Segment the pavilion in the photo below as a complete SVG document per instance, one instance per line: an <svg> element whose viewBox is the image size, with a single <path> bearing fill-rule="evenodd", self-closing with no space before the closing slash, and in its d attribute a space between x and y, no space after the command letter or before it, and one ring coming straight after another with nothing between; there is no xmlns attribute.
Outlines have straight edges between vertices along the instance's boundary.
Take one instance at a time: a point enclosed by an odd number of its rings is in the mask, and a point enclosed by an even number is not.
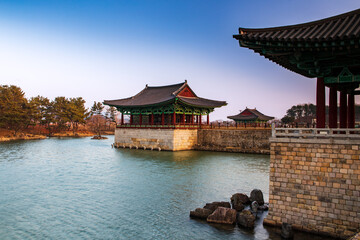
<svg viewBox="0 0 360 240"><path fill-rule="evenodd" d="M316 97L316 128L273 128L270 140L270 167L269 200L270 206L268 215L264 219L264 224L279 226L284 223L291 224L295 229L338 238L346 239L360 230L360 200L359 195L360 171L360 130L354 128L355 122L355 107L354 96L360 93L358 89L360 82L360 9L336 16L316 21L296 25L257 29L239 28L239 34L232 36L239 41L240 46L248 48L285 68L309 78L317 78ZM325 128L325 87L329 87L329 128ZM337 123L338 92L340 92L340 127Z"/></svg>
<svg viewBox="0 0 360 240"><path fill-rule="evenodd" d="M238 114L233 116L228 116L228 118L234 120L238 125L238 123L243 124L246 126L247 123L258 125L263 125L270 120L274 119L274 117L267 116L258 111L256 108L252 109L250 109L246 107L246 109L242 111Z"/></svg>
<svg viewBox="0 0 360 240"><path fill-rule="evenodd" d="M105 100L104 104L115 107L121 112L121 122L115 131L115 147L121 147L166 150L174 151L194 149L197 143L197 130L201 128L205 125L209 125L209 114L216 108L226 105L226 101L217 101L198 97L190 87L185 79L185 82L172 85L152 87L147 85L144 89L134 96L127 98L116 100ZM124 115L130 115L130 123L125 123L124 119ZM202 122L202 116L207 115L206 122Z"/></svg>
<svg viewBox="0 0 360 240"><path fill-rule="evenodd" d="M316 98L317 114L316 120L317 128L325 128L325 87L330 88L329 99L329 128L337 128L337 108L338 102L336 93L340 92L340 128L354 128L355 120L354 95L360 94L360 91L356 90L359 86L360 80L360 9L357 10L336 16L320 20L302 24L278 27L254 29L246 28L239 28L239 34L232 36L239 41L240 46L248 48L285 68L309 78L317 78Z"/></svg>
<svg viewBox="0 0 360 240"><path fill-rule="evenodd" d="M116 100L104 100L104 104L115 107L121 114L121 123L119 127L137 127L150 128L159 127L184 128L184 126L191 128L197 128L203 124L202 119L203 114L207 116L206 124L209 125L209 115L215 108L223 106L227 104L225 101L216 101L198 97L190 87L185 79L185 82L177 84L164 86L159 86L155 87L146 85L144 89L133 97ZM130 122L127 126L124 122L124 115L130 115Z"/></svg>

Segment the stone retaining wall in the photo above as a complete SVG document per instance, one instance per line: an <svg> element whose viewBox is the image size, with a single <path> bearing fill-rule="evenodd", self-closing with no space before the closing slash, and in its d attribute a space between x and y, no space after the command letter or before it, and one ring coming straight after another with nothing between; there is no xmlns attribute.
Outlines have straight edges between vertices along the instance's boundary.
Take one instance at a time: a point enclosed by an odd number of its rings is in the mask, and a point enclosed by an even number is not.
<svg viewBox="0 0 360 240"><path fill-rule="evenodd" d="M269 191L270 211L263 224L279 225L283 222L290 223L293 227L301 230L344 238L348 237L360 230L360 141L356 140L332 141L334 140L323 141L319 139L310 139L270 138L271 146L270 171L270 187Z"/></svg>
<svg viewBox="0 0 360 240"><path fill-rule="evenodd" d="M201 150L217 151L236 152L249 153L253 153L270 154L270 147L269 138L271 135L271 131L272 130L268 129L230 130L204 129L198 129L198 144L196 145L196 149Z"/></svg>
<svg viewBox="0 0 360 240"><path fill-rule="evenodd" d="M197 130L195 129L187 130L189 129L157 129L123 128L117 128L115 131L115 146L118 147L149 149L177 151L178 150L189 150L193 149L197 142Z"/></svg>

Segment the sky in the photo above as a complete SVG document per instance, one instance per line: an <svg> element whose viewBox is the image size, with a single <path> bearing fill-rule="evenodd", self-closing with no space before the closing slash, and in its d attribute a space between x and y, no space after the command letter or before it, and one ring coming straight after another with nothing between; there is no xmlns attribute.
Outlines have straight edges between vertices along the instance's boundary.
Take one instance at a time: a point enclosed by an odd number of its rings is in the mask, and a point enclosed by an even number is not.
<svg viewBox="0 0 360 240"><path fill-rule="evenodd" d="M225 119L230 115L235 115L246 108L255 108L265 114L279 118L283 117L291 106L306 103L315 103L315 92L316 80L307 78L287 70L245 48L241 48L233 35L238 33L238 27L259 28L297 24L332 16L360 8L360 0L275 0L271 1L215 0L128 0L120 1L100 0L96 1L88 0L5 1L0 0L0 85L18 85L25 93L28 98L39 95L53 99L58 96L73 97L84 97L88 108L96 101L118 99L133 96L144 88L146 84L157 86L175 84L187 80L189 85L199 97L227 101L228 105L215 110L210 116L211 120ZM356 102L360 104L360 99L356 96Z"/></svg>

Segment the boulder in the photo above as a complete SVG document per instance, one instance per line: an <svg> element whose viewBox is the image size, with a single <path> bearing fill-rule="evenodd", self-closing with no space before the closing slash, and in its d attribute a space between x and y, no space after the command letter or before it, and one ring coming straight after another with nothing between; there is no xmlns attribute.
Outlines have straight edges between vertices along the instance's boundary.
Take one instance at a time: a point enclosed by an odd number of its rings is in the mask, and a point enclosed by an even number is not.
<svg viewBox="0 0 360 240"><path fill-rule="evenodd" d="M282 239L293 239L294 235L292 228L292 225L287 223L282 223L281 235Z"/></svg>
<svg viewBox="0 0 360 240"><path fill-rule="evenodd" d="M210 203L205 203L207 204L203 207L206 209L210 209L213 213L218 207L231 208L231 206L229 202L214 202Z"/></svg>
<svg viewBox="0 0 360 240"><path fill-rule="evenodd" d="M249 203L250 201L247 195L242 193L237 193L233 195L232 194L231 200L232 208L238 211L242 211L243 210L245 206L244 205Z"/></svg>
<svg viewBox="0 0 360 240"><path fill-rule="evenodd" d="M257 213L259 209L260 206L259 205L256 201L253 201L251 204L250 208L253 213Z"/></svg>
<svg viewBox="0 0 360 240"><path fill-rule="evenodd" d="M256 201L261 207L264 203L264 200L262 191L258 189L254 189L254 191L253 189L250 195L250 200L251 202Z"/></svg>
<svg viewBox="0 0 360 240"><path fill-rule="evenodd" d="M192 218L207 219L208 217L213 211L212 211L208 209L201 208L197 208L193 211L190 211L190 217Z"/></svg>
<svg viewBox="0 0 360 240"><path fill-rule="evenodd" d="M250 210L245 210L239 213L238 212L237 219L237 223L239 227L252 228L254 228L255 224L255 217L251 212Z"/></svg>
<svg viewBox="0 0 360 240"><path fill-rule="evenodd" d="M233 209L229 208L222 207L218 207L212 214L208 216L207 221L208 222L213 223L228 224L232 224L236 223L236 219L237 211Z"/></svg>
<svg viewBox="0 0 360 240"><path fill-rule="evenodd" d="M268 211L269 207L269 204L268 203L264 203L264 205L260 206L259 206L258 210L263 211Z"/></svg>

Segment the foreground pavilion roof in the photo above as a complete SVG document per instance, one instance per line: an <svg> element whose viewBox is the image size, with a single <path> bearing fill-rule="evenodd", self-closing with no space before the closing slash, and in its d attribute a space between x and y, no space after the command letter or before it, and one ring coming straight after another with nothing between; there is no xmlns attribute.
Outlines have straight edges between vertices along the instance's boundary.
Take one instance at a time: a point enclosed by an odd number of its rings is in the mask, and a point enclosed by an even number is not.
<svg viewBox="0 0 360 240"><path fill-rule="evenodd" d="M292 71L311 78L316 77L325 77L325 83L336 83L342 80L346 82L357 82L357 87L360 80L360 50L359 46L360 42L360 9L332 17L311 22L301 24L277 27L252 29L239 27L239 34L232 36L239 41L240 46L248 48L276 63ZM346 78L349 74L353 75L351 79L347 78L340 79L344 75Z"/></svg>
<svg viewBox="0 0 360 240"><path fill-rule="evenodd" d="M246 108L245 110L241 112L237 115L232 116L228 116L228 118L233 120L236 121L268 121L274 119L274 117L271 117L263 114L257 110L255 109L257 108L253 109Z"/></svg>
<svg viewBox="0 0 360 240"><path fill-rule="evenodd" d="M227 104L225 101L217 101L199 97L194 93L185 80L185 82L177 84L164 86L146 86L143 90L134 96L127 98L115 100L104 100L104 104L115 107L120 108L149 107L170 104L177 102L186 105L199 108L214 108L223 106Z"/></svg>

